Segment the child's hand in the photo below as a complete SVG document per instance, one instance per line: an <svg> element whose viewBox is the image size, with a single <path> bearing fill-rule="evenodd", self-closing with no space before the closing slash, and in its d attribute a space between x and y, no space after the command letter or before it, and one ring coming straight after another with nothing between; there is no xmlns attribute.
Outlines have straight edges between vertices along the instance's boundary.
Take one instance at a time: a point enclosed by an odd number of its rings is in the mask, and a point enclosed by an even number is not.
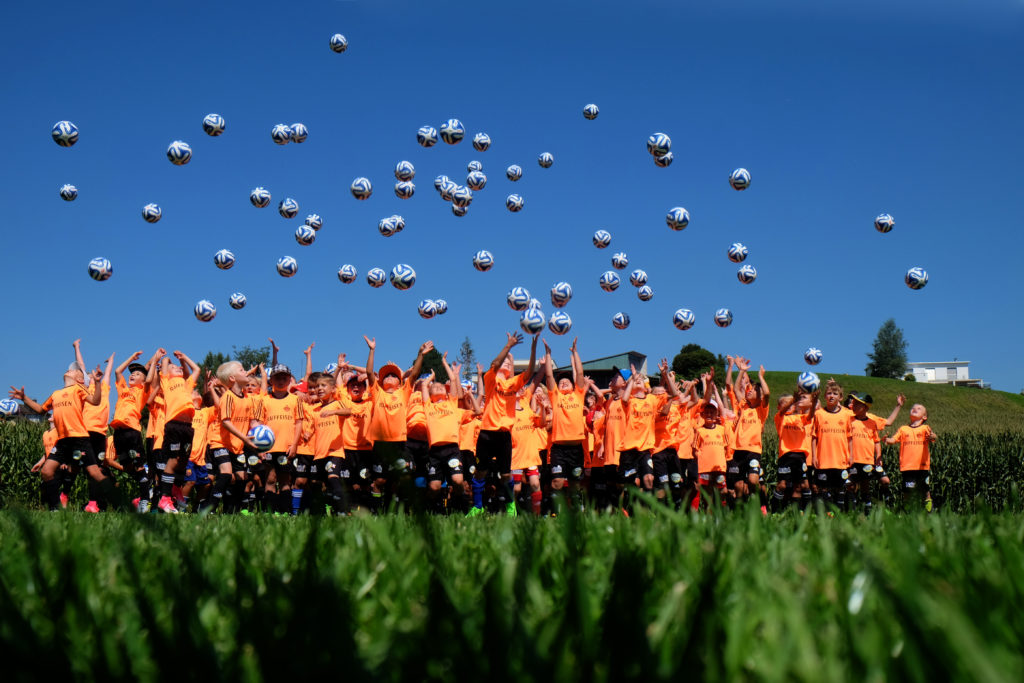
<svg viewBox="0 0 1024 683"><path fill-rule="evenodd" d="M98 364L90 375L93 381L97 382L101 380L103 376L103 372Z"/></svg>
<svg viewBox="0 0 1024 683"><path fill-rule="evenodd" d="M134 352L131 356L130 355L129 362L137 360L142 356L142 350Z"/></svg>
<svg viewBox="0 0 1024 683"><path fill-rule="evenodd" d="M424 355L434 348L433 341L429 340L423 343L420 347L419 352L422 355Z"/></svg>
<svg viewBox="0 0 1024 683"><path fill-rule="evenodd" d="M25 398L24 386L19 389L11 385L9 393L9 397L16 400L24 400Z"/></svg>
<svg viewBox="0 0 1024 683"><path fill-rule="evenodd" d="M375 350L376 345L375 338L371 339L364 335L364 340L370 350Z"/></svg>
<svg viewBox="0 0 1024 683"><path fill-rule="evenodd" d="M578 349L577 348L578 337L574 337L573 341L570 347L570 352L574 352ZM547 345L545 342L545 346L547 349Z"/></svg>
<svg viewBox="0 0 1024 683"><path fill-rule="evenodd" d="M513 347L523 342L523 335L517 331L513 333L507 333L508 340L507 341L507 346Z"/></svg>
<svg viewBox="0 0 1024 683"><path fill-rule="evenodd" d="M905 403L906 399L905 395L899 393L896 399L898 406L902 407Z"/></svg>
<svg viewBox="0 0 1024 683"><path fill-rule="evenodd" d="M311 353L315 345L315 342L311 342L311 343L304 351L304 355L309 356Z"/></svg>
<svg viewBox="0 0 1024 683"><path fill-rule="evenodd" d="M273 339L268 337L268 340L271 345L272 351L273 353L277 353L280 349L279 348L276 344Z"/></svg>
<svg viewBox="0 0 1024 683"><path fill-rule="evenodd" d="M75 339L72 344L76 351L80 346L81 339Z"/></svg>

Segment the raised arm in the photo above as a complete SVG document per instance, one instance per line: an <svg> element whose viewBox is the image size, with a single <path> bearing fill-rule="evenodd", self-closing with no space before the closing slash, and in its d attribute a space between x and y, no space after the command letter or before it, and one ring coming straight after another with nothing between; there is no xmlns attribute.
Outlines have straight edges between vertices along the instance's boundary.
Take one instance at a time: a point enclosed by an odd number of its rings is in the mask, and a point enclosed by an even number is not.
<svg viewBox="0 0 1024 683"><path fill-rule="evenodd" d="M523 335L517 332L511 333L507 333L508 338L506 343L490 365L490 371L497 372L513 347L519 344L523 341ZM531 371L532 374L532 366Z"/></svg>
<svg viewBox="0 0 1024 683"><path fill-rule="evenodd" d="M312 364L312 350L315 346L315 342L312 342L303 352L305 356L306 361L305 366L305 373L302 381L307 381L309 376L313 373Z"/></svg>
<svg viewBox="0 0 1024 683"><path fill-rule="evenodd" d="M46 412L41 404L32 399L25 394L24 386L17 388L11 385L9 393L9 398L17 400L21 400L27 408L28 408L33 412L39 414Z"/></svg>
<svg viewBox="0 0 1024 683"><path fill-rule="evenodd" d="M587 385L587 380L584 375L583 366L578 350L578 337L574 337L573 343L570 348L572 365L574 370L574 382L577 388L584 389Z"/></svg>
<svg viewBox="0 0 1024 683"><path fill-rule="evenodd" d="M477 363L477 392L478 396L481 401L485 400L485 394L484 371L483 366Z"/></svg>
<svg viewBox="0 0 1024 683"><path fill-rule="evenodd" d="M903 394L899 394L896 399L896 404L886 421L886 427L891 426L895 421L902 407L905 403L906 398Z"/></svg>
<svg viewBox="0 0 1024 683"><path fill-rule="evenodd" d="M83 373L83 375L88 374L86 368L85 362L81 350L80 346L81 340L77 339L73 341L73 346L75 353L75 360L79 365Z"/></svg>
<svg viewBox="0 0 1024 683"><path fill-rule="evenodd" d="M161 361L164 357L167 351L161 347L157 349L153 356L148 363L148 368L146 380L146 383L153 387L158 386L158 377L160 369Z"/></svg>
<svg viewBox="0 0 1024 683"><path fill-rule="evenodd" d="M271 367L278 365L278 356L279 348L276 344L273 339L268 337L268 340L271 346L272 355L271 362Z"/></svg>
<svg viewBox="0 0 1024 683"><path fill-rule="evenodd" d="M542 363L544 366L545 380L545 384L549 392L553 392L556 390L557 386L554 379L553 370L553 363L550 348L545 339L544 343L545 353Z"/></svg>
<svg viewBox="0 0 1024 683"><path fill-rule="evenodd" d="M115 373L117 377L122 377L124 372L125 372L130 364L138 360L142 356L142 351L136 351L118 366L117 367Z"/></svg>
<svg viewBox="0 0 1024 683"><path fill-rule="evenodd" d="M733 356L730 355L726 357L727 362L726 371L725 386L735 392L738 389L734 383L733 370L736 364Z"/></svg>
<svg viewBox="0 0 1024 683"><path fill-rule="evenodd" d="M422 371L422 366L425 355L427 353L434 348L433 342L429 340L422 344L419 348L417 356L412 366L409 371L407 376L416 379Z"/></svg>
<svg viewBox="0 0 1024 683"><path fill-rule="evenodd" d="M184 352L178 351L174 351L173 354L178 360L184 370L187 368L189 372L186 376L196 375L198 380L198 374L200 370L199 366L188 356ZM265 370L261 364L260 368L264 373L264 382L265 380Z"/></svg>
<svg viewBox="0 0 1024 683"><path fill-rule="evenodd" d="M446 354L444 354L443 359L444 366L449 376L449 383L450 387L449 392L450 397L454 393L455 400L461 399L462 395L462 388L459 374L461 370L461 364L449 365L446 359Z"/></svg>
<svg viewBox="0 0 1024 683"><path fill-rule="evenodd" d="M428 406L430 402L429 393L429 384L434 381L436 375L434 370L430 370L428 379L421 383L421 395L424 406Z"/></svg>
<svg viewBox="0 0 1024 683"><path fill-rule="evenodd" d="M536 355L537 343L540 337L540 333L534 335L531 344L531 348L528 366L526 371L528 377L533 374L536 364Z"/></svg>
<svg viewBox="0 0 1024 683"><path fill-rule="evenodd" d="M765 369L763 365L759 365L758 377L761 389L761 400L763 401L767 399L770 395L770 391L767 383L765 377Z"/></svg>
<svg viewBox="0 0 1024 683"><path fill-rule="evenodd" d="M363 337L368 347L368 355L366 367L366 371L368 386L372 386L376 381L376 375L374 371L375 351L376 343L375 338L371 339L365 335Z"/></svg>
<svg viewBox="0 0 1024 683"><path fill-rule="evenodd" d="M110 379L112 371L114 367L113 362L115 355L113 352L106 361L106 367L103 374L102 378L101 383L110 386Z"/></svg>
<svg viewBox="0 0 1024 683"><path fill-rule="evenodd" d="M667 358L662 358L659 367L661 385L664 386L669 396L673 399L680 397L679 389L675 381L675 376L669 368Z"/></svg>
<svg viewBox="0 0 1024 683"><path fill-rule="evenodd" d="M90 394L86 396L86 401L92 405L96 406L100 404L102 400L102 385L103 373L98 365L90 375L93 382L92 391Z"/></svg>
<svg viewBox="0 0 1024 683"><path fill-rule="evenodd" d="M621 398L624 409L631 398L636 378L636 368L631 364L630 367L630 377L625 386L625 388Z"/></svg>

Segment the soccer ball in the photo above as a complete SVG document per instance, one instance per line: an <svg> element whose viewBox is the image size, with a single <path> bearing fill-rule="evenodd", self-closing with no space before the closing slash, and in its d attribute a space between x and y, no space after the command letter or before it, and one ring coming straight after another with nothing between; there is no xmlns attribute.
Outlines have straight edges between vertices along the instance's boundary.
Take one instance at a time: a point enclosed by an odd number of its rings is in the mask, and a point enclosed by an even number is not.
<svg viewBox="0 0 1024 683"><path fill-rule="evenodd" d="M448 305L445 299L435 299L434 302L437 309L437 315L444 315L448 309Z"/></svg>
<svg viewBox="0 0 1024 683"><path fill-rule="evenodd" d="M548 322L548 327L551 332L557 335L563 335L569 332L572 326L572 321L569 315L563 311L554 311Z"/></svg>
<svg viewBox="0 0 1024 683"><path fill-rule="evenodd" d="M744 284L751 284L756 280L757 276L756 268L748 264L742 266L737 272L737 276L740 282Z"/></svg>
<svg viewBox="0 0 1024 683"><path fill-rule="evenodd" d="M266 452L273 448L275 441L275 436L273 430L265 425L259 424L251 428L248 433L248 438L259 452Z"/></svg>
<svg viewBox="0 0 1024 683"><path fill-rule="evenodd" d="M472 201L473 197L472 191L468 187L462 186L458 186L452 193L452 202L454 206L461 207L468 207Z"/></svg>
<svg viewBox="0 0 1024 683"><path fill-rule="evenodd" d="M529 307L522 314L520 318L520 327L528 334L535 334L539 332L544 328L546 321L544 314L539 308Z"/></svg>
<svg viewBox="0 0 1024 683"><path fill-rule="evenodd" d="M529 291L522 287L516 287L511 288L507 295L507 302L510 308L517 311L522 311L528 308L531 297Z"/></svg>
<svg viewBox="0 0 1024 683"><path fill-rule="evenodd" d="M552 166L554 160L553 155L547 152L545 152L539 155L538 160L539 165L543 168L548 168Z"/></svg>
<svg viewBox="0 0 1024 683"><path fill-rule="evenodd" d="M652 158L656 166L663 168L670 166L674 159L673 152L669 152L661 156L656 156Z"/></svg>
<svg viewBox="0 0 1024 683"><path fill-rule="evenodd" d="M507 167L506 171L506 175L508 179L514 182L520 180L522 176L523 172L522 168L519 166L514 164Z"/></svg>
<svg viewBox="0 0 1024 683"><path fill-rule="evenodd" d="M553 285L550 291L550 295L552 303L556 308L561 308L567 305L571 299L573 294L571 285L567 282L562 281Z"/></svg>
<svg viewBox="0 0 1024 683"><path fill-rule="evenodd" d="M490 270L493 267L494 263L493 255L489 251L481 250L476 253L473 258L473 265L476 270L483 272Z"/></svg>
<svg viewBox="0 0 1024 683"><path fill-rule="evenodd" d="M147 223L156 223L162 218L162 210L156 203L149 203L142 208L142 216Z"/></svg>
<svg viewBox="0 0 1024 683"><path fill-rule="evenodd" d="M297 214L299 210L299 206L296 200L287 197L279 202L278 210L280 215L285 218L288 219L294 218Z"/></svg>
<svg viewBox="0 0 1024 683"><path fill-rule="evenodd" d="M309 214L305 219L305 225L306 225L317 231L322 227L323 223L322 219L319 215L314 213L315 214Z"/></svg>
<svg viewBox="0 0 1024 683"><path fill-rule="evenodd" d="M820 383L819 377L815 373L808 371L804 371L798 377L797 384L800 389L808 393L812 393L818 390Z"/></svg>
<svg viewBox="0 0 1024 683"><path fill-rule="evenodd" d="M648 278L646 272L640 269L635 269L630 275L630 282L633 286L638 287L646 285Z"/></svg>
<svg viewBox="0 0 1024 683"><path fill-rule="evenodd" d="M216 307L211 301L203 299L197 303L194 309L194 314L197 319L202 322L208 322L213 320L216 315Z"/></svg>
<svg viewBox="0 0 1024 683"><path fill-rule="evenodd" d="M874 225L877 231L884 233L890 232L894 226L894 218L889 214L884 213L877 216L874 221Z"/></svg>
<svg viewBox="0 0 1024 683"><path fill-rule="evenodd" d="M416 136L418 143L425 148L433 147L438 141L438 130L431 126L423 126L418 129Z"/></svg>
<svg viewBox="0 0 1024 683"><path fill-rule="evenodd" d="M592 120L596 119L599 113L599 107L595 104L586 104L583 109L583 116L588 120Z"/></svg>
<svg viewBox="0 0 1024 683"><path fill-rule="evenodd" d="M465 133L465 129L462 123L457 119L452 118L446 121L440 128L440 135L442 140L448 144L453 145L459 143L464 137Z"/></svg>
<svg viewBox="0 0 1024 683"><path fill-rule="evenodd" d="M741 243L733 243L728 250L727 255L730 261L737 263L744 261L748 255L748 248Z"/></svg>
<svg viewBox="0 0 1024 683"><path fill-rule="evenodd" d="M352 182L350 186L350 190L353 196L358 200L364 200L370 197L372 193L372 185L369 179L362 177L357 177Z"/></svg>
<svg viewBox="0 0 1024 683"><path fill-rule="evenodd" d="M673 316L673 324L677 329L685 331L693 327L695 320L695 315L690 309L681 308L676 311Z"/></svg>
<svg viewBox="0 0 1024 683"><path fill-rule="evenodd" d="M690 217L688 212L685 208L679 207L674 207L666 214L666 222L669 228L673 230L678 231L685 229L689 222Z"/></svg>
<svg viewBox="0 0 1024 683"><path fill-rule="evenodd" d="M481 162L476 160L471 160L467 165L467 172L482 171L483 166Z"/></svg>
<svg viewBox="0 0 1024 683"><path fill-rule="evenodd" d="M435 190L440 191L442 187L445 183L450 182L450 178L446 175L440 175L434 178L434 184Z"/></svg>
<svg viewBox="0 0 1024 683"><path fill-rule="evenodd" d="M729 309L723 308L717 310L714 315L715 324L720 327L727 327L732 323L733 317L732 313Z"/></svg>
<svg viewBox="0 0 1024 683"><path fill-rule="evenodd" d="M205 116L202 121L203 130L209 135L215 137L221 135L224 131L226 127L226 122L223 116L215 113L212 113Z"/></svg>
<svg viewBox="0 0 1024 683"><path fill-rule="evenodd" d="M542 305L539 299L535 298L531 298L527 306L528 309L532 308L541 309Z"/></svg>
<svg viewBox="0 0 1024 683"><path fill-rule="evenodd" d="M450 202L452 201L453 192L458 189L459 185L450 179L442 182L442 183L439 189L439 193L442 200Z"/></svg>
<svg viewBox="0 0 1024 683"><path fill-rule="evenodd" d="M522 196L518 194L510 194L506 200L506 206L510 212L519 212L524 207L524 200Z"/></svg>
<svg viewBox="0 0 1024 683"><path fill-rule="evenodd" d="M616 269L621 270L625 269L628 265L628 258L625 252L618 252L613 255L611 260L612 266Z"/></svg>
<svg viewBox="0 0 1024 683"><path fill-rule="evenodd" d="M915 290L918 290L922 288L927 284L929 276L927 272L921 267L913 267L908 270L905 276L905 281L908 287Z"/></svg>
<svg viewBox="0 0 1024 683"><path fill-rule="evenodd" d="M653 291L651 287L647 285L643 285L638 288L637 292L638 298L642 301L650 301L653 297Z"/></svg>
<svg viewBox="0 0 1024 683"><path fill-rule="evenodd" d="M663 133L657 132L650 135L647 141L647 149L649 153L656 157L660 157L669 153L671 148L671 140L669 136Z"/></svg>
<svg viewBox="0 0 1024 683"><path fill-rule="evenodd" d="M348 47L348 42L346 38L343 34L337 33L330 37L330 49L336 53L342 53L346 51Z"/></svg>
<svg viewBox="0 0 1024 683"><path fill-rule="evenodd" d="M338 368L337 363L331 362L324 366L323 373L329 375L334 375Z"/></svg>
<svg viewBox="0 0 1024 683"><path fill-rule="evenodd" d="M599 283L602 289L607 292L613 292L620 286L620 277L615 271L606 271L600 276Z"/></svg>
<svg viewBox="0 0 1024 683"><path fill-rule="evenodd" d="M276 265L277 273L283 277L293 277L297 272L298 267L296 259L290 256L284 256L279 258Z"/></svg>
<svg viewBox="0 0 1024 683"><path fill-rule="evenodd" d="M413 268L407 264L397 264L392 270L390 274L390 281L395 288L401 290L406 290L412 287L416 280L416 274Z"/></svg>
<svg viewBox="0 0 1024 683"><path fill-rule="evenodd" d="M378 288L383 286L387 279L387 275L383 269L379 268L373 268L367 272L367 281L369 285L375 288Z"/></svg>
<svg viewBox="0 0 1024 683"><path fill-rule="evenodd" d="M415 184L408 181L402 181L395 184L394 191L396 196L402 199L407 199L413 197L415 190Z"/></svg>
<svg viewBox="0 0 1024 683"><path fill-rule="evenodd" d="M399 215L393 215L390 217L394 225L394 228L396 233L400 232L404 230L405 224L404 218Z"/></svg>
<svg viewBox="0 0 1024 683"><path fill-rule="evenodd" d="M481 190L486 186L487 178L485 174L478 170L474 170L467 175L466 184L471 190Z"/></svg>
<svg viewBox="0 0 1024 683"><path fill-rule="evenodd" d="M279 145L284 145L291 141L292 133L291 129L288 125L279 123L273 126L271 133L273 142Z"/></svg>
<svg viewBox="0 0 1024 683"><path fill-rule="evenodd" d="M485 133L476 133L473 139L473 147L478 151L484 152L491 146L491 138Z"/></svg>
<svg viewBox="0 0 1024 683"><path fill-rule="evenodd" d="M171 143L167 149L166 155L173 165L185 165L190 161L192 154L191 148L185 141L176 140Z"/></svg>
<svg viewBox="0 0 1024 683"><path fill-rule="evenodd" d="M358 273L356 268L350 264L344 264L337 272L338 279L345 284L349 284L355 281Z"/></svg>
<svg viewBox="0 0 1024 683"><path fill-rule="evenodd" d="M596 248L603 249L610 245L612 237L608 231L602 230L597 230L593 236L593 243Z"/></svg>
<svg viewBox="0 0 1024 683"><path fill-rule="evenodd" d="M395 224L394 217L387 217L381 219L378 224L378 228L381 235L388 237L392 236L397 232L397 228Z"/></svg>
<svg viewBox="0 0 1024 683"><path fill-rule="evenodd" d="M300 245L307 246L311 245L314 241L316 237L316 231L311 227L307 225L303 225L298 227L295 233L295 239Z"/></svg>
<svg viewBox="0 0 1024 683"><path fill-rule="evenodd" d="M74 185L68 184L64 184L59 191L61 198L66 201L72 201L76 199L78 195L78 190Z"/></svg>
<svg viewBox="0 0 1024 683"><path fill-rule="evenodd" d="M403 160L399 162L396 165L394 172L396 179L400 181L411 181L415 176L415 170L414 166L411 162Z"/></svg>
<svg viewBox="0 0 1024 683"><path fill-rule="evenodd" d="M729 175L729 182L733 189L740 191L747 189L749 187L751 180L750 172L743 168L737 168Z"/></svg>
<svg viewBox="0 0 1024 683"><path fill-rule="evenodd" d="M235 257L233 253L226 249L221 249L216 252L214 258L215 265L220 269L225 270L229 269L235 264Z"/></svg>
<svg viewBox="0 0 1024 683"><path fill-rule="evenodd" d="M76 143L78 139L79 133L78 127L70 121L62 120L54 124L51 131L52 138L59 146L66 147L70 147Z"/></svg>
<svg viewBox="0 0 1024 683"><path fill-rule="evenodd" d="M250 192L250 201L256 208L264 208L268 206L271 200L271 193L262 187L257 187Z"/></svg>
<svg viewBox="0 0 1024 683"><path fill-rule="evenodd" d="M308 138L308 128L302 123L293 123L290 127L290 138L292 142L301 144Z"/></svg>
<svg viewBox="0 0 1024 683"><path fill-rule="evenodd" d="M425 319L433 318L438 312L437 305L435 301L431 299L424 299L419 302L418 307L418 312L421 317Z"/></svg>
<svg viewBox="0 0 1024 683"><path fill-rule="evenodd" d="M229 303L230 307L236 310L244 308L247 302L246 296L240 292L235 292L229 296Z"/></svg>
<svg viewBox="0 0 1024 683"><path fill-rule="evenodd" d="M0 400L0 415L7 417L17 414L20 405L14 400L9 398Z"/></svg>
<svg viewBox="0 0 1024 683"><path fill-rule="evenodd" d="M613 326L617 329L621 330L625 329L630 325L630 319L627 313L622 312L618 312L613 316L612 321Z"/></svg>
<svg viewBox="0 0 1024 683"><path fill-rule="evenodd" d="M102 257L98 257L90 260L88 267L88 272L91 278L97 281L104 281L110 278L112 274L112 263L107 259Z"/></svg>
<svg viewBox="0 0 1024 683"><path fill-rule="evenodd" d="M468 211L468 207L464 206L459 206L453 203L451 208L453 215L458 217L462 217L466 215Z"/></svg>
<svg viewBox="0 0 1024 683"><path fill-rule="evenodd" d="M822 360L822 353L820 349L813 347L809 347L804 354L804 359L807 364L812 365L818 365Z"/></svg>

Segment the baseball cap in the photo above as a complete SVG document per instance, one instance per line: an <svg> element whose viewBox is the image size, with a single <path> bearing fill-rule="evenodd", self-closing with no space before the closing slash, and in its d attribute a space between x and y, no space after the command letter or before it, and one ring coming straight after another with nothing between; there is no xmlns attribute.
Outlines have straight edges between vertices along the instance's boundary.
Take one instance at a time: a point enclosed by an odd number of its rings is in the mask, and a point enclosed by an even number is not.
<svg viewBox="0 0 1024 683"><path fill-rule="evenodd" d="M382 379L387 376L392 375L397 376L400 381L402 378L403 372L397 364L391 361L389 361L380 368L377 373L378 377Z"/></svg>
<svg viewBox="0 0 1024 683"><path fill-rule="evenodd" d="M854 400L859 402L869 407L872 404L873 400L871 395L864 393L855 393L857 392L851 394L851 396Z"/></svg>
<svg viewBox="0 0 1024 683"><path fill-rule="evenodd" d="M628 381L631 375L631 371L628 369L620 369L616 366L612 365L612 371L619 374L623 380Z"/></svg>
<svg viewBox="0 0 1024 683"><path fill-rule="evenodd" d="M293 375L287 365L282 364L278 364L273 366L269 374L270 377L283 374L286 375Z"/></svg>
<svg viewBox="0 0 1024 683"><path fill-rule="evenodd" d="M146 366L139 363L132 362L128 367L129 372L139 372L146 373L147 371Z"/></svg>

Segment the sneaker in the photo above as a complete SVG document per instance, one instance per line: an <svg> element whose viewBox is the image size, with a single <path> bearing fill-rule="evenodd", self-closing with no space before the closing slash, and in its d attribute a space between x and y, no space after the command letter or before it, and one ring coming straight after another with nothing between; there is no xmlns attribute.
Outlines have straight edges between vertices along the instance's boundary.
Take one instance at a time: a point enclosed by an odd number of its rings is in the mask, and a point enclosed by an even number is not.
<svg viewBox="0 0 1024 683"><path fill-rule="evenodd" d="M766 506L762 505L760 508L762 515L766 517L768 513Z"/></svg>
<svg viewBox="0 0 1024 683"><path fill-rule="evenodd" d="M238 513L244 516L251 516L253 513L248 509L244 508Z"/></svg>
<svg viewBox="0 0 1024 683"><path fill-rule="evenodd" d="M178 511L174 504L173 500L167 496L162 496L159 500L157 508L162 512L169 514L178 514Z"/></svg>
<svg viewBox="0 0 1024 683"><path fill-rule="evenodd" d="M139 511L141 498L137 497L131 501L133 506L136 510L137 512Z"/></svg>
<svg viewBox="0 0 1024 683"><path fill-rule="evenodd" d="M514 502L511 502L506 505L506 513L508 517L518 517L517 507Z"/></svg>
<svg viewBox="0 0 1024 683"><path fill-rule="evenodd" d="M100 510L96 501L89 501L87 505L83 509L84 512L91 513L100 513Z"/></svg>
<svg viewBox="0 0 1024 683"><path fill-rule="evenodd" d="M141 499L138 504L138 512L141 514L145 514L149 512L150 508L150 501L147 499Z"/></svg>
<svg viewBox="0 0 1024 683"><path fill-rule="evenodd" d="M481 507L472 507L466 516L468 518L473 517L480 516L484 514L484 509Z"/></svg>
<svg viewBox="0 0 1024 683"><path fill-rule="evenodd" d="M66 508L68 504L69 500L68 496L62 492L59 497L60 501L61 508Z"/></svg>
<svg viewBox="0 0 1024 683"><path fill-rule="evenodd" d="M175 500L175 506L179 513L184 513L187 509L187 502L184 498L179 500Z"/></svg>

